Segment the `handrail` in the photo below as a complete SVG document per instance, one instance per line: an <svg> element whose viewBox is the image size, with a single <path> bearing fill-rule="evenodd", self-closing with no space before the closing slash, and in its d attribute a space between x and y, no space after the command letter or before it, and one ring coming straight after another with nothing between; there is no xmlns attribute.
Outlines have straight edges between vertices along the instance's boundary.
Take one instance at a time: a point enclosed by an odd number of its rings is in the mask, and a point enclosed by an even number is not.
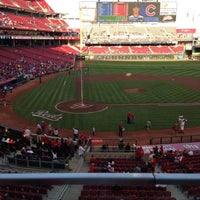
<svg viewBox="0 0 200 200"><path fill-rule="evenodd" d="M150 138L149 143L150 145L157 144L175 143L193 142L200 142L200 134L193 134L191 135L178 135L168 136L164 136L154 137ZM157 140L159 141L156 143L152 142L154 141ZM196 137L197 137L197 140L193 139Z"/></svg>
<svg viewBox="0 0 200 200"><path fill-rule="evenodd" d="M7 157L8 163L9 165L13 165L22 167L27 168L37 168L44 169L61 170L66 169L65 162L65 160L58 160L60 159L54 160L43 160L40 158L33 160L35 159L28 159L27 157L23 158L17 158L16 156L12 156L8 155L5 157Z"/></svg>
<svg viewBox="0 0 200 200"><path fill-rule="evenodd" d="M119 147L119 144L120 142L118 138L112 138L114 139L106 138L102 138L102 142L98 144L93 144L93 142L90 143L90 152L118 152L116 153L123 152L134 152L135 150L133 144L136 145L138 144L138 142L136 138L124 138L123 141L123 146ZM125 147L129 142L130 148L130 150L126 150ZM105 148L101 148L103 147L103 144Z"/></svg>
<svg viewBox="0 0 200 200"><path fill-rule="evenodd" d="M48 185L54 185L73 184L77 185L88 184L100 185L101 184L143 184L141 185L148 184L164 184L169 185L171 184L176 185L180 184L181 185L200 185L200 174L193 174L175 173L171 174L165 173L17 173L15 174L5 173L0 175L0 185L4 185L9 184L9 185L22 184L34 184L41 185L39 184Z"/></svg>

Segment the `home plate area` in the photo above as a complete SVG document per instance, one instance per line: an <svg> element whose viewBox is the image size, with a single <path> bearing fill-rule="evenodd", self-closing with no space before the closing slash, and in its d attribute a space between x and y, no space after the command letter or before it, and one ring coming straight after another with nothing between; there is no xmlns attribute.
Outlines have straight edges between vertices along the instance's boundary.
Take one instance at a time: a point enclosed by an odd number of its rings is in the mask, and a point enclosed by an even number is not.
<svg viewBox="0 0 200 200"><path fill-rule="evenodd" d="M74 105L70 106L71 109L75 109L84 108L84 109L94 106L92 105L82 103L78 103L76 104L72 104Z"/></svg>
<svg viewBox="0 0 200 200"><path fill-rule="evenodd" d="M75 114L85 114L99 112L106 110L108 108L107 105L97 103L89 101L80 102L74 101L65 101L67 102L63 102L59 103L55 106L57 110L59 110L61 112Z"/></svg>

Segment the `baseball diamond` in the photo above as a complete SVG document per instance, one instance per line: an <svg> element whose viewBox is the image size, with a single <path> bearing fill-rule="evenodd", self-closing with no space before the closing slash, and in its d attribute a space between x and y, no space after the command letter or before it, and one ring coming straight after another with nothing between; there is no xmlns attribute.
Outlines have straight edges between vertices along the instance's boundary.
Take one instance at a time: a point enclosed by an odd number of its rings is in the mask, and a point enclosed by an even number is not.
<svg viewBox="0 0 200 200"><path fill-rule="evenodd" d="M200 21L199 0L184 1L180 0L67 0L0 0L0 164L0 199L31 200L132 200L196 200L200 199L200 46Z"/></svg>
<svg viewBox="0 0 200 200"><path fill-rule="evenodd" d="M139 107L143 109L147 109L147 107L159 107L161 111L163 107L176 107L178 106L189 107L197 109L199 105L198 101L193 102L193 100L186 102L153 102L119 103L115 102L111 103L93 101L89 100L88 101L86 96L82 104L80 98L81 91L79 79L80 77L76 75L76 72L74 72L74 76L77 93L76 91L76 100L69 100L57 102L54 106L59 111L58 115L62 113L62 120L66 113L73 114L69 116L78 115L90 115L95 113L100 115L112 108L122 107L127 108L124 110L134 110ZM168 81L170 84L173 77L173 84L176 83L180 84L187 88L189 88L197 92L198 96L200 89L198 82L199 82L199 78L188 77L172 76L164 75L140 74L136 74L126 77L123 72L122 74L115 74L95 75L91 74L83 77L84 84L103 82L108 83L114 81L122 82L127 81ZM26 127L28 127L34 131L36 127L36 123L43 119L39 118L33 118L37 120L24 119L27 117L19 116L13 109L16 100L24 94L35 88L38 88L38 80L32 80L26 84L15 89L13 93L8 94L8 107L2 107L3 111L1 115L0 115L2 123L20 130ZM138 138L141 144L148 143L149 138L160 134L165 135L170 135L172 134L170 126L163 130L163 128L159 129L154 128L151 132L151 134L147 134L143 127L139 126L137 130L133 128L126 127L126 134L124 134L124 137L131 137ZM116 128L118 121L116 121L114 126L112 121L111 121L110 125L113 130L109 129L109 127L107 131L103 130L102 131L97 129L96 135L102 137L110 138L117 137ZM131 82L130 82L127 88L121 89L128 93L132 94L143 93L147 93L148 89L140 88L130 88ZM68 76L64 71L59 73L53 74L43 77L43 84L45 84L57 77ZM64 136L71 135L70 126L68 127L60 127L60 135ZM185 134L192 134L196 133L199 134L199 127L192 127L188 126L186 130ZM90 134L90 130L86 126L86 129L80 128L83 133ZM90 71L92 71L92 67L90 65ZM174 116L174 122L177 116ZM145 137L141 139L139 139L140 137ZM124 111L124 117L126 114ZM109 120L108 124L109 126L110 118ZM73 76L71 73L70 76ZM108 71L110 70L108 67ZM30 110L30 112L34 110ZM88 64L91 65L92 63Z"/></svg>

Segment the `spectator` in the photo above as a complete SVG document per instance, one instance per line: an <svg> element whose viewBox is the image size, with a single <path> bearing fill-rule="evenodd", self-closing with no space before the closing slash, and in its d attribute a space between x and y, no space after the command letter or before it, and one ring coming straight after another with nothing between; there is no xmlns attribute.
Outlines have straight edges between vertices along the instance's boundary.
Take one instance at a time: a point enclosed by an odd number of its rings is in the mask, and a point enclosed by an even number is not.
<svg viewBox="0 0 200 200"><path fill-rule="evenodd" d="M101 151L109 151L109 149L108 144L103 144L101 148Z"/></svg>
<svg viewBox="0 0 200 200"><path fill-rule="evenodd" d="M192 163L193 162L188 162L190 163L186 164L186 173L194 173L193 168L194 167Z"/></svg>
<svg viewBox="0 0 200 200"><path fill-rule="evenodd" d="M132 149L133 147L133 151L136 151L137 149L136 143L135 145L134 143Z"/></svg>
<svg viewBox="0 0 200 200"><path fill-rule="evenodd" d="M129 143L127 143L125 147L125 151L128 152L131 150L131 147Z"/></svg>
<svg viewBox="0 0 200 200"><path fill-rule="evenodd" d="M86 135L82 134L83 135L80 135L79 139L80 137L80 143L84 145L86 145L88 141L88 139Z"/></svg>
<svg viewBox="0 0 200 200"><path fill-rule="evenodd" d="M153 155L152 161L151 166L152 164L152 171L154 174L156 167L157 163L157 159L155 155Z"/></svg>
<svg viewBox="0 0 200 200"><path fill-rule="evenodd" d="M118 125L118 127L119 137L123 137L123 126L121 121Z"/></svg>
<svg viewBox="0 0 200 200"><path fill-rule="evenodd" d="M133 172L137 173L141 173L141 169L136 163L136 165L133 170Z"/></svg>
<svg viewBox="0 0 200 200"><path fill-rule="evenodd" d="M54 128L53 132L53 136L58 137L59 136L59 132L57 128Z"/></svg>
<svg viewBox="0 0 200 200"><path fill-rule="evenodd" d="M182 153L179 158L180 163L180 167L181 169L185 169L186 159L184 155Z"/></svg>
<svg viewBox="0 0 200 200"><path fill-rule="evenodd" d="M45 134L44 133L44 138L43 136L42 140L44 144L44 145L48 145L50 141L48 136Z"/></svg>
<svg viewBox="0 0 200 200"><path fill-rule="evenodd" d="M108 172L108 167L109 166L105 165L101 168L101 172Z"/></svg>
<svg viewBox="0 0 200 200"><path fill-rule="evenodd" d="M118 145L119 150L123 150L124 148L124 143L122 138L121 137Z"/></svg>
<svg viewBox="0 0 200 200"><path fill-rule="evenodd" d="M90 165L92 163L96 163L96 158L93 156L95 155L91 155L90 161Z"/></svg>
<svg viewBox="0 0 200 200"><path fill-rule="evenodd" d="M43 133L45 133L46 125L46 124L43 120L41 123L41 128Z"/></svg>
<svg viewBox="0 0 200 200"><path fill-rule="evenodd" d="M84 151L85 153L85 148L81 145L79 145L78 149L78 153L79 157L83 157Z"/></svg>
<svg viewBox="0 0 200 200"><path fill-rule="evenodd" d="M93 163L90 164L89 172L94 173L95 171L95 164Z"/></svg>
<svg viewBox="0 0 200 200"><path fill-rule="evenodd" d="M55 160L57 159L57 152L51 151L52 155L52 159Z"/></svg>
<svg viewBox="0 0 200 200"><path fill-rule="evenodd" d="M144 151L142 147L140 145L138 148L137 146L136 153L136 160L139 161L141 160L144 155Z"/></svg>
<svg viewBox="0 0 200 200"><path fill-rule="evenodd" d="M164 152L163 145L160 145L159 154L161 156L162 156Z"/></svg>
<svg viewBox="0 0 200 200"><path fill-rule="evenodd" d="M115 172L114 165L110 164L108 164L107 169L108 167L108 172L113 173Z"/></svg>
<svg viewBox="0 0 200 200"><path fill-rule="evenodd" d="M73 128L73 138L74 140L78 139L78 135L79 131L77 128Z"/></svg>
<svg viewBox="0 0 200 200"><path fill-rule="evenodd" d="M26 155L27 151L25 147L22 147L21 152L22 155Z"/></svg>
<svg viewBox="0 0 200 200"><path fill-rule="evenodd" d="M159 152L158 153L159 149L158 151L158 147L157 144L154 148L153 146L153 152L156 157L157 157Z"/></svg>
<svg viewBox="0 0 200 200"><path fill-rule="evenodd" d="M148 168L152 168L153 158L155 156L153 152L151 151L148 157Z"/></svg>
<svg viewBox="0 0 200 200"><path fill-rule="evenodd" d="M38 123L37 126L37 134L41 134L42 132L42 128L40 123Z"/></svg>
<svg viewBox="0 0 200 200"><path fill-rule="evenodd" d="M195 153L191 150L189 150L187 154L189 156L193 156L194 154Z"/></svg>
<svg viewBox="0 0 200 200"><path fill-rule="evenodd" d="M110 165L114 166L115 164L116 163L112 160L110 160L109 162L108 160L108 165Z"/></svg>
<svg viewBox="0 0 200 200"><path fill-rule="evenodd" d="M53 129L51 124L49 124L48 127L48 135L53 135Z"/></svg>

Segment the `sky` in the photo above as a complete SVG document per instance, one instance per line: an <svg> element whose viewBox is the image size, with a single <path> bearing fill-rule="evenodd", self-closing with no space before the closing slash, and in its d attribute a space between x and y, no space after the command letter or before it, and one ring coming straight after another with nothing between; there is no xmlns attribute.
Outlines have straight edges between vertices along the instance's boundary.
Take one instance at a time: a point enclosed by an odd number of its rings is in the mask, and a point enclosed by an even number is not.
<svg viewBox="0 0 200 200"><path fill-rule="evenodd" d="M59 13L64 13L64 14L68 13L71 18L75 18L79 17L79 0L46 0L46 1L53 9L55 11Z"/></svg>

